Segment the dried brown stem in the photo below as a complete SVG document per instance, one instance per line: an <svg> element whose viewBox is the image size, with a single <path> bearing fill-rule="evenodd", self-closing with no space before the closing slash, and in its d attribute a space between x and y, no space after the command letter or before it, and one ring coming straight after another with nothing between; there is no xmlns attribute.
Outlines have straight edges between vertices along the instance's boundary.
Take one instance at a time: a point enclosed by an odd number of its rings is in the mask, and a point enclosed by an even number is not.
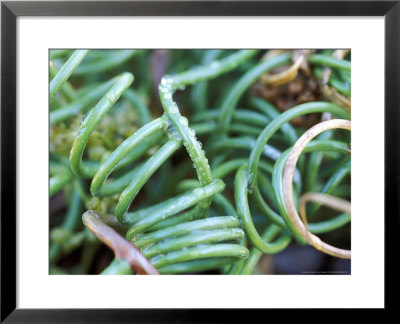
<svg viewBox="0 0 400 324"><path fill-rule="evenodd" d="M326 84L321 86L321 90L326 98L335 103L343 107L346 111L351 112L351 101L346 97L342 95L335 89Z"/></svg>
<svg viewBox="0 0 400 324"><path fill-rule="evenodd" d="M261 60L264 61L268 60L281 54L287 51L283 49L272 49L268 51L267 51L265 55L263 56Z"/></svg>
<svg viewBox="0 0 400 324"><path fill-rule="evenodd" d="M271 86L278 86L283 85L295 79L297 75L298 71L302 65L304 61L304 56L300 56L294 63L294 64L284 71L281 72L273 75L269 74L268 73L261 76L261 81L265 84Z"/></svg>
<svg viewBox="0 0 400 324"><path fill-rule="evenodd" d="M290 153L285 166L283 178L283 190L284 202L290 219L294 227L307 242L319 250L330 255L342 258L349 259L351 258L351 251L337 248L322 241L315 235L310 232L300 218L295 207L293 196L293 177L297 162L302 152L306 146L314 137L327 130L337 128L351 130L351 122L347 120L337 119L322 122L311 128L302 135L295 144Z"/></svg>
<svg viewBox="0 0 400 324"><path fill-rule="evenodd" d="M325 67L322 73L321 80L321 90L325 96L327 98L333 102L341 106L347 110L347 111L351 112L351 101L346 97L337 92L334 88L327 86L332 72L332 69L328 67ZM343 49L339 50L335 50L332 55L333 57L338 59L342 59L346 56L349 51L348 49L346 50Z"/></svg>
<svg viewBox="0 0 400 324"><path fill-rule="evenodd" d="M337 49L339 50L335 50L332 55L335 58L340 59L344 59L347 54L348 54L350 50L348 49Z"/></svg>
<svg viewBox="0 0 400 324"><path fill-rule="evenodd" d="M325 67L323 72L322 75L321 81L322 85L324 85L328 84L331 74L332 71L330 67ZM347 49L338 49L340 50L336 50L332 53L332 57L339 59L344 59L344 58L347 54L350 51Z"/></svg>
<svg viewBox="0 0 400 324"><path fill-rule="evenodd" d="M338 211L347 213L351 213L351 202L329 195L315 192L310 192L305 194L300 198L299 203L299 209L301 218L305 226L307 227L306 206L307 203L310 202L318 203L322 205L327 206L333 209Z"/></svg>
<svg viewBox="0 0 400 324"><path fill-rule="evenodd" d="M101 218L94 211L90 210L83 214L82 219L84 224L88 228L105 244L111 249L112 249L116 257L127 261L130 265L133 271L139 274L160 274L149 261L137 248L135 245L121 236L112 228L105 224Z"/></svg>

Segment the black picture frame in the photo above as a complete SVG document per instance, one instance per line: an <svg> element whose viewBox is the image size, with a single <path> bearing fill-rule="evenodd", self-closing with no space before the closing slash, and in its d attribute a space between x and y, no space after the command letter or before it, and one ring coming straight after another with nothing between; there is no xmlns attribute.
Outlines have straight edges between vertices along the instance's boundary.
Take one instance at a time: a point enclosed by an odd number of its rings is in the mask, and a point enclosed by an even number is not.
<svg viewBox="0 0 400 324"><path fill-rule="evenodd" d="M16 19L20 16L384 16L385 22L385 251L385 308L390 309L395 305L395 299L390 299L398 281L394 268L389 266L390 260L398 255L395 239L399 233L400 196L399 187L400 176L399 169L400 144L399 139L400 109L400 0L394 1L121 1L69 1L1 1L1 8L1 239L1 322L10 323L63 323L116 322L120 323L137 322L204 322L235 321L237 310L220 309L213 311L213 315L198 310L110 309L16 309L16 302L16 203L16 134L16 68L17 40Z"/></svg>

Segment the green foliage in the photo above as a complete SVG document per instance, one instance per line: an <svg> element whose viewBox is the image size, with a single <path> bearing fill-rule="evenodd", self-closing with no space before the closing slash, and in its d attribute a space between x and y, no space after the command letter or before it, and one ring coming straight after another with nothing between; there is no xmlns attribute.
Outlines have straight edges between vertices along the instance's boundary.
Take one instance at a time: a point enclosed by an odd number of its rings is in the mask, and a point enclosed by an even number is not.
<svg viewBox="0 0 400 324"><path fill-rule="evenodd" d="M80 250L81 256L70 273L87 273L100 246L90 233L82 227L80 220L84 206L97 212L104 221L134 244L160 273L189 273L215 269L221 273L252 274L262 254L275 254L285 249L294 237L299 244L307 243L291 222L283 198L282 178L287 158L292 146L304 131L303 126L296 127L290 123L294 118L328 113L338 118L349 119L351 114L337 103L320 101L299 104L283 112L263 98L254 94L251 88L262 75L291 64L291 51L260 61L261 50L241 50L169 51L169 64L157 59L154 51L134 50L51 50L50 55L50 197L62 193L67 210L60 224L51 224L50 266L56 273L61 256ZM335 131L309 143L304 153L314 152L300 160L295 173L296 201L304 192L315 191L332 194L345 185L350 173L350 160L342 157L349 152L349 134L337 136ZM329 84L342 95L350 96L350 61L334 58L327 54L318 53L306 57L313 68L315 80L321 79L325 67L333 68ZM320 218L325 211L314 203L308 214L318 220L308 224L313 233L327 233L350 223L349 214ZM125 274L132 273L126 260L115 258L101 274ZM156 88L158 70L164 74ZM260 223L254 222L258 215L263 215ZM342 198L349 198L348 192Z"/></svg>

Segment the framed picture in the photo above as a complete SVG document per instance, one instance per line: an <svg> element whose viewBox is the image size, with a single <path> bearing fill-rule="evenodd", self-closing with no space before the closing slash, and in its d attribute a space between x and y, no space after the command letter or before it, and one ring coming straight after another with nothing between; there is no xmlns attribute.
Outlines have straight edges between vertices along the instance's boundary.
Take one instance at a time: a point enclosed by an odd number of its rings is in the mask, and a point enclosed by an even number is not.
<svg viewBox="0 0 400 324"><path fill-rule="evenodd" d="M399 234L398 216L399 114L399 27L400 5L397 1L132 1L120 2L4 1L1 7L2 24L1 75L1 320L7 322L84 322L173 321L181 318L184 322L209 321L210 314L198 309L214 309L213 321L224 321L238 309L305 308L390 308L394 303L387 297L394 275L389 264L395 249L394 237Z"/></svg>

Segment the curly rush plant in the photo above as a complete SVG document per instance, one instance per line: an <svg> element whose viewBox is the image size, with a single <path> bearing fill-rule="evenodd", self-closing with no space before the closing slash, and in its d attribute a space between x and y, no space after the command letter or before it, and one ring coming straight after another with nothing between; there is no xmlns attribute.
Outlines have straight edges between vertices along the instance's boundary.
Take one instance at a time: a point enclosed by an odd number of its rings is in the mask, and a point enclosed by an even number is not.
<svg viewBox="0 0 400 324"><path fill-rule="evenodd" d="M310 245L323 252L338 258L350 258L350 251L325 243L317 234L330 241L328 233L350 224L350 131L351 127L350 116L350 51L262 50L172 50L166 51L122 50L50 50L50 103L50 273L163 274L198 273L211 270L224 274L244 274L259 273L257 267L263 254L276 254L288 247L292 240L301 245ZM108 246L114 253L113 261L104 245ZM138 80L138 86L133 87L134 80Z"/></svg>

